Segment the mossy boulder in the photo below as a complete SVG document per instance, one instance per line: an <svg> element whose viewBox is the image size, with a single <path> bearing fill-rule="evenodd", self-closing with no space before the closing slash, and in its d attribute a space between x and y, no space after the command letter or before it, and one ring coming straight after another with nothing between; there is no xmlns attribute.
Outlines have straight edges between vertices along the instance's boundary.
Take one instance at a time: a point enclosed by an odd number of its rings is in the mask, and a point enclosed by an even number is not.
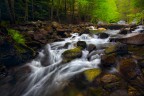
<svg viewBox="0 0 144 96"><path fill-rule="evenodd" d="M124 56L122 55L127 55L128 53L128 49L127 45L119 43L117 43L109 46L105 49L105 53L108 54L115 53L117 55Z"/></svg>
<svg viewBox="0 0 144 96"><path fill-rule="evenodd" d="M65 63L69 62L74 59L79 58L82 56L82 48L80 47L76 47L78 48L71 49L66 51L62 54L63 58L63 63Z"/></svg>
<svg viewBox="0 0 144 96"><path fill-rule="evenodd" d="M89 82L92 82L99 74L100 76L101 70L99 69L92 69L84 71L84 74L86 78Z"/></svg>

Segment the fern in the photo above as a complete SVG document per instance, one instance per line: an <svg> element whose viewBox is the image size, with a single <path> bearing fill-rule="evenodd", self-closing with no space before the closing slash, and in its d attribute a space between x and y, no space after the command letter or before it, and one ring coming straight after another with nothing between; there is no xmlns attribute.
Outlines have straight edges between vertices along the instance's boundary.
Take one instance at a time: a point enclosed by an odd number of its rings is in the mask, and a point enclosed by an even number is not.
<svg viewBox="0 0 144 96"><path fill-rule="evenodd" d="M11 29L9 29L8 32L9 34L16 43L24 45L25 44L25 40L22 34L19 33L19 31Z"/></svg>

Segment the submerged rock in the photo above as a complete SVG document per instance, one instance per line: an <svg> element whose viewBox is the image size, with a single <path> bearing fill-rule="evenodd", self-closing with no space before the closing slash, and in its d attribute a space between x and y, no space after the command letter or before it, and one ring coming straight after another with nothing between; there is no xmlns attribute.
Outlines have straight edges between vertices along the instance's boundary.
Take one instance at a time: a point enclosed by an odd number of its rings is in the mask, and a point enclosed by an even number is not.
<svg viewBox="0 0 144 96"><path fill-rule="evenodd" d="M96 49L96 46L94 44L90 44L87 46L87 50L90 52L91 52Z"/></svg>

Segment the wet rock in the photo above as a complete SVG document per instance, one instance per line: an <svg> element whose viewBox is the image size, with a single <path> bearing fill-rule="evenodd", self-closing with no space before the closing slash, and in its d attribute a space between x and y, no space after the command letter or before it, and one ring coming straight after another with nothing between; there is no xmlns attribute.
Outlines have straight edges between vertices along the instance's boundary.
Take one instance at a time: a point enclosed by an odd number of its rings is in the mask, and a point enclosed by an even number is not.
<svg viewBox="0 0 144 96"><path fill-rule="evenodd" d="M69 29L56 29L57 33L57 35L62 37L63 38L69 37L70 35L71 30Z"/></svg>
<svg viewBox="0 0 144 96"><path fill-rule="evenodd" d="M101 60L101 64L98 66L103 70L107 70L113 68L111 67L116 67L116 61L117 59L116 54L111 54L109 55L102 55Z"/></svg>
<svg viewBox="0 0 144 96"><path fill-rule="evenodd" d="M101 79L101 81L105 84L111 83L119 81L119 78L116 76L112 74L105 74Z"/></svg>
<svg viewBox="0 0 144 96"><path fill-rule="evenodd" d="M111 38L112 41L117 41L122 43L127 44L140 45L144 45L144 37L143 39L144 35L143 33L138 33L140 34L136 33L131 33L133 34L130 34L126 36L119 38ZM113 39L114 40L112 40L112 39Z"/></svg>
<svg viewBox="0 0 144 96"><path fill-rule="evenodd" d="M124 78L129 79L136 77L138 73L137 74L138 70L137 72L138 68L136 62L131 58L124 58L120 60L119 63L119 68L118 68L120 73L125 76L124 77Z"/></svg>
<svg viewBox="0 0 144 96"><path fill-rule="evenodd" d="M84 74L86 78L89 82L92 82L99 74L100 76L101 70L99 69L92 69L84 71Z"/></svg>
<svg viewBox="0 0 144 96"><path fill-rule="evenodd" d="M92 29L91 28L90 33L97 34L102 33L107 30L104 28L99 28L97 29Z"/></svg>
<svg viewBox="0 0 144 96"><path fill-rule="evenodd" d="M142 73L138 65L137 66L137 62L132 58L123 58L119 61L119 65L118 69L123 78L133 87L141 94L144 94L144 81L143 83L144 78Z"/></svg>
<svg viewBox="0 0 144 96"><path fill-rule="evenodd" d="M87 46L87 45L85 41L78 41L77 44L77 46L83 48L81 49L85 49Z"/></svg>
<svg viewBox="0 0 144 96"><path fill-rule="evenodd" d="M102 28L98 28L99 31L105 31L107 29L100 27Z"/></svg>
<svg viewBox="0 0 144 96"><path fill-rule="evenodd" d="M79 58L82 56L82 51L80 47L79 47L65 51L62 55L63 59L63 63L65 63L69 62L74 59Z"/></svg>
<svg viewBox="0 0 144 96"><path fill-rule="evenodd" d="M90 44L87 46L87 50L90 52L91 52L96 49L96 46L94 44Z"/></svg>
<svg viewBox="0 0 144 96"><path fill-rule="evenodd" d="M105 39L109 37L109 34L105 33L100 33L99 36L100 39Z"/></svg>
<svg viewBox="0 0 144 96"><path fill-rule="evenodd" d="M125 35L129 33L130 33L130 28L123 28L125 29L121 29L119 33L120 34Z"/></svg>
<svg viewBox="0 0 144 96"><path fill-rule="evenodd" d="M114 53L119 56L127 55L128 53L128 48L126 44L117 43L117 44L110 45L110 46L105 49L105 53L108 54Z"/></svg>
<svg viewBox="0 0 144 96"><path fill-rule="evenodd" d="M71 43L69 42L65 44L64 47L64 48L68 48Z"/></svg>
<svg viewBox="0 0 144 96"><path fill-rule="evenodd" d="M84 31L80 33L80 35L85 34L91 34L89 29L85 29Z"/></svg>

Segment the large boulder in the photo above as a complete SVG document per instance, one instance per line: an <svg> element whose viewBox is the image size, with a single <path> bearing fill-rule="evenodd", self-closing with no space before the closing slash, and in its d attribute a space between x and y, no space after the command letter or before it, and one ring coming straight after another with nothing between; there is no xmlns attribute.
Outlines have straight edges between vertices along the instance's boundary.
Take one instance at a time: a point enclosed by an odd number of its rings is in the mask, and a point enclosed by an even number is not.
<svg viewBox="0 0 144 96"><path fill-rule="evenodd" d="M105 49L105 53L108 54L115 53L117 55L121 55L119 56L126 55L128 54L128 49L127 45L119 43L115 43L117 44L110 45Z"/></svg>
<svg viewBox="0 0 144 96"><path fill-rule="evenodd" d="M63 63L65 63L69 62L74 59L79 58L82 56L82 51L80 47L76 47L78 48L71 49L66 51L62 54L63 58Z"/></svg>
<svg viewBox="0 0 144 96"><path fill-rule="evenodd" d="M144 40L143 36L144 38L144 33L130 33L132 34L127 34L129 35L125 36L118 38L111 38L110 41L115 41L118 42L116 41L126 44L141 45L144 45Z"/></svg>
<svg viewBox="0 0 144 96"><path fill-rule="evenodd" d="M121 58L119 61L119 65L118 70L123 78L124 79L134 88L141 94L143 94L144 90L144 84L143 79L144 81L143 73L142 73L140 68L137 64L136 60L130 57L125 57L127 58Z"/></svg>
<svg viewBox="0 0 144 96"><path fill-rule="evenodd" d="M121 74L121 76L122 74L124 78L128 80L132 79L139 75L140 75L139 72L140 71L135 60L132 58L124 58L120 60L118 66L119 66L118 69Z"/></svg>

